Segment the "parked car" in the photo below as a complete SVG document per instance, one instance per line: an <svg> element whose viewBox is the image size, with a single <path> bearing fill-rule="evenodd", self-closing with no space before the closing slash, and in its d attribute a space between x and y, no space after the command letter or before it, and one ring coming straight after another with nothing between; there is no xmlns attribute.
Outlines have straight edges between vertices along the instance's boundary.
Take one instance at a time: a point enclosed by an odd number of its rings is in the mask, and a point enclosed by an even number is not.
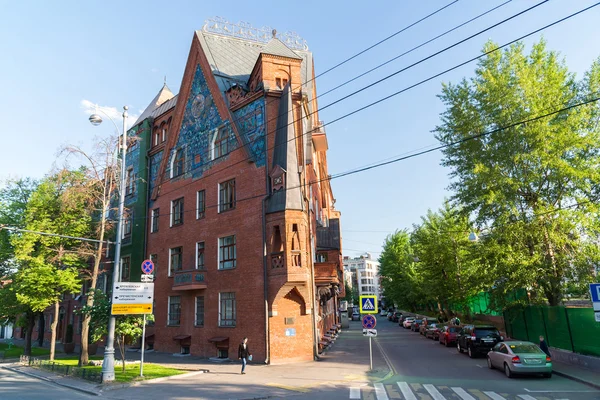
<svg viewBox="0 0 600 400"><path fill-rule="evenodd" d="M435 320L433 319L427 318L423 318L423 322L419 325L419 332L421 335L425 335L426 330L428 329L431 324L435 323Z"/></svg>
<svg viewBox="0 0 600 400"><path fill-rule="evenodd" d="M407 329L411 328L412 323L416 320L415 319L414 317L407 317L403 322L402 326Z"/></svg>
<svg viewBox="0 0 600 400"><path fill-rule="evenodd" d="M473 358L480 354L487 354L495 345L503 340L497 328L493 326L483 325L465 325L457 335L457 349L461 354L465 349L470 357Z"/></svg>
<svg viewBox="0 0 600 400"><path fill-rule="evenodd" d="M430 323L425 331L425 336L426 338L430 338L434 340L438 340L439 339L440 327L435 323Z"/></svg>
<svg viewBox="0 0 600 400"><path fill-rule="evenodd" d="M388 311L387 310L383 310L380 312L380 316L382 317L386 317L388 315Z"/></svg>
<svg viewBox="0 0 600 400"><path fill-rule="evenodd" d="M390 311L387 315L388 321L392 321L392 318L394 313Z"/></svg>
<svg viewBox="0 0 600 400"><path fill-rule="evenodd" d="M439 336L439 343L444 345L448 347L452 344L456 343L457 334L460 332L461 328L457 326L444 326L440 329Z"/></svg>
<svg viewBox="0 0 600 400"><path fill-rule="evenodd" d="M400 318L402 317L402 313L397 311L396 313L395 311L392 317L392 322L399 322Z"/></svg>
<svg viewBox="0 0 600 400"><path fill-rule="evenodd" d="M360 313L358 311L354 311L352 314L352 321L359 321L360 319Z"/></svg>
<svg viewBox="0 0 600 400"><path fill-rule="evenodd" d="M410 327L411 331L415 332L419 332L420 326L422 324L423 320L421 319L415 319L411 325Z"/></svg>
<svg viewBox="0 0 600 400"><path fill-rule="evenodd" d="M503 370L506 376L510 378L517 374L540 374L549 379L552 375L552 365L551 358L545 353L534 343L523 341L510 341L496 344L487 355L487 362L490 369L498 368Z"/></svg>

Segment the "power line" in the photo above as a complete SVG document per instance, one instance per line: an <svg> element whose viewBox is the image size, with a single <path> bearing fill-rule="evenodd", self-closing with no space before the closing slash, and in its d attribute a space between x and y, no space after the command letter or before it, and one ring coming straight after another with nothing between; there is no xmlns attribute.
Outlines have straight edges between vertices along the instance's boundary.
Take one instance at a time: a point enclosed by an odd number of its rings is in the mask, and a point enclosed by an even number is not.
<svg viewBox="0 0 600 400"><path fill-rule="evenodd" d="M561 108L547 113L532 117L477 134L455 141L437 146L427 150L417 152L376 163L363 167L350 170L312 181L306 182L306 186L332 180L351 175L403 161L446 148L458 145L469 141L474 140L516 127L517 126L537 121L563 112L599 101L600 97L594 97L590 99L585 100L569 105L565 105ZM235 200L235 203L266 197L267 193L258 194ZM214 208L218 207L222 204L215 204L211 205L205 205L205 209ZM302 184L281 190L288 190L302 188ZM196 212L197 209L185 210L182 213ZM152 218L151 216L136 217L135 219L145 219ZM171 215L170 212L165 214L159 214L159 216L164 216Z"/></svg>
<svg viewBox="0 0 600 400"><path fill-rule="evenodd" d="M600 4L596 4L545 26L521 37L464 62L394 93L337 118L322 125L319 127L324 127L332 124L384 101L396 96L417 86L421 85L442 75L476 60L516 42L547 28L561 22ZM246 157L241 160L225 166L224 168L210 172L202 177L205 178L223 171L241 163L250 160L252 157ZM494 27L509 20L542 4L550 0L545 0L492 26ZM275 145L266 149L269 151L274 149L279 146L296 139L304 135L305 134L297 135L283 143ZM180 189L194 183L193 181L161 194L159 194L164 196ZM357 93L357 91L311 113L310 115ZM389 76L367 86L370 87L394 76L397 72ZM409 68L423 61L419 61L399 71L404 71ZM299 121L295 119L286 126ZM491 28L478 32L480 34ZM254 139L257 140L263 138L261 137ZM465 42L465 38L460 42ZM434 55L426 57L428 59ZM471 38L477 35L472 35ZM440 52L434 53L439 54Z"/></svg>

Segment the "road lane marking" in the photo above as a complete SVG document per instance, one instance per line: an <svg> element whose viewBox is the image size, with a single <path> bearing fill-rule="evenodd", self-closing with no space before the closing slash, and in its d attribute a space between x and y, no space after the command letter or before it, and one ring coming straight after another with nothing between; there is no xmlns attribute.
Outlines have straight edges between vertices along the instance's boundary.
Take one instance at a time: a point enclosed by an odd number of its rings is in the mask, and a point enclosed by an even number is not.
<svg viewBox="0 0 600 400"><path fill-rule="evenodd" d="M451 389L457 394L464 400L476 400L476 399L460 387L452 387Z"/></svg>
<svg viewBox="0 0 600 400"><path fill-rule="evenodd" d="M376 383L374 384L377 400L389 400L385 389L383 384L379 383Z"/></svg>
<svg viewBox="0 0 600 400"><path fill-rule="evenodd" d="M361 397L360 391L360 387L351 387L350 390L350 394L349 399L360 399Z"/></svg>
<svg viewBox="0 0 600 400"><path fill-rule="evenodd" d="M527 395L518 395L518 397L524 400L536 400L533 396Z"/></svg>
<svg viewBox="0 0 600 400"><path fill-rule="evenodd" d="M423 387L427 390L434 400L446 400L444 396L436 389L434 385L430 384L424 384ZM523 399L526 400L532 400L530 399Z"/></svg>
<svg viewBox="0 0 600 400"><path fill-rule="evenodd" d="M397 384L405 399L406 400L417 400L416 397L406 382L397 382Z"/></svg>
<svg viewBox="0 0 600 400"><path fill-rule="evenodd" d="M376 337L374 341L388 367L393 374L393 375L397 375L397 372L388 356L386 354L383 348L380 343L379 343L377 338Z"/></svg>
<svg viewBox="0 0 600 400"><path fill-rule="evenodd" d="M494 392L488 391L486 391L482 392L493 400L506 400L505 398L501 396Z"/></svg>

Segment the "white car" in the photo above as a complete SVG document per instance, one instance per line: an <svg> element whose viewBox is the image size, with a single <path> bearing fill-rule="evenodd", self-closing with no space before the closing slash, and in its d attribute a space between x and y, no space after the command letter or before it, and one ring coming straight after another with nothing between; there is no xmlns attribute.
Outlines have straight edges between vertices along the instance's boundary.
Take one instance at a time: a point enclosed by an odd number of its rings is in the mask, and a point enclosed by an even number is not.
<svg viewBox="0 0 600 400"><path fill-rule="evenodd" d="M404 328L409 329L414 321L415 321L415 318L413 317L409 317L404 320L403 325Z"/></svg>
<svg viewBox="0 0 600 400"><path fill-rule="evenodd" d="M387 316L388 312L384 310L383 309L380 313L380 316L384 317Z"/></svg>

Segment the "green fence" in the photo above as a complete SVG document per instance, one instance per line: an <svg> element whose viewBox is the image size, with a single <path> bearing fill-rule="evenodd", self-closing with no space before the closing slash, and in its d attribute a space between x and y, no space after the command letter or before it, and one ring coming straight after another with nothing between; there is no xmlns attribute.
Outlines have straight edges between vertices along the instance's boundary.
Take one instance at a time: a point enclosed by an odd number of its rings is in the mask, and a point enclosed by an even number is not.
<svg viewBox="0 0 600 400"><path fill-rule="evenodd" d="M539 336L543 335L550 346L588 355L600 356L600 323L595 322L593 308L568 308L561 306L528 306L522 309L515 309L504 311L504 317L507 334L511 338L531 341L535 343L539 343Z"/></svg>

